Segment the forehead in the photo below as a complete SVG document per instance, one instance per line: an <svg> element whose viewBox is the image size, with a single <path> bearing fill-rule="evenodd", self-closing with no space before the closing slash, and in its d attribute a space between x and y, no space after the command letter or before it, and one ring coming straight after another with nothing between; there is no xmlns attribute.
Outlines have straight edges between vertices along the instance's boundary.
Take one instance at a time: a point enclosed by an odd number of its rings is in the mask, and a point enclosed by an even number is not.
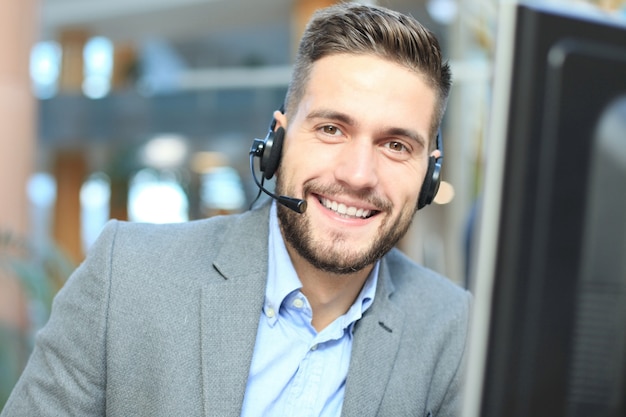
<svg viewBox="0 0 626 417"><path fill-rule="evenodd" d="M428 133L435 109L436 101L436 94L423 75L391 61L371 55L336 54L319 59L313 64L304 94L298 109L298 113L306 113L321 106L343 112L363 121L408 124L413 128L417 128L428 137Z"/></svg>

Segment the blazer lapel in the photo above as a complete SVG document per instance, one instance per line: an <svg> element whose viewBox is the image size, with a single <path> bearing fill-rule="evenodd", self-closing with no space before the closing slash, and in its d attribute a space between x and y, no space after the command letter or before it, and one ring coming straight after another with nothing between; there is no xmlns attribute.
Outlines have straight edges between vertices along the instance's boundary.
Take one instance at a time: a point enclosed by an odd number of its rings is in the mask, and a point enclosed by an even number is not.
<svg viewBox="0 0 626 417"><path fill-rule="evenodd" d="M394 292L388 269L384 261L382 262L375 301L357 324L355 328L351 359L346 386L342 417L368 417L376 415L388 382L402 335L404 320L404 313L391 302L389 297Z"/></svg>
<svg viewBox="0 0 626 417"><path fill-rule="evenodd" d="M262 209L252 212L248 212L232 223L226 234L222 246L213 263L214 271L205 285L201 288L201 343L202 375L205 415L219 417L235 417L240 415L265 292L267 269L267 223L268 210Z"/></svg>

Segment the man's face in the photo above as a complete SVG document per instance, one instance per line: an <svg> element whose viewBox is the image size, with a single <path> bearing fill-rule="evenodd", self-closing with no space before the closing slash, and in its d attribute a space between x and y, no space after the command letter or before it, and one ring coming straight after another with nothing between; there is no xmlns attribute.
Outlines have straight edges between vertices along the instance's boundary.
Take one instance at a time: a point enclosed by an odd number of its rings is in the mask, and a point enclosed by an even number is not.
<svg viewBox="0 0 626 417"><path fill-rule="evenodd" d="M288 248L319 269L334 273L348 273L358 271L370 266L395 245L408 229L414 215L421 186L427 169L429 132L436 102L435 91L425 83L422 76L399 65L374 56L339 54L320 59L313 66L306 92L290 120L279 114L276 123L286 129L281 165L277 174L277 193L306 199L308 207L304 214L298 214L279 206L280 223Z"/></svg>

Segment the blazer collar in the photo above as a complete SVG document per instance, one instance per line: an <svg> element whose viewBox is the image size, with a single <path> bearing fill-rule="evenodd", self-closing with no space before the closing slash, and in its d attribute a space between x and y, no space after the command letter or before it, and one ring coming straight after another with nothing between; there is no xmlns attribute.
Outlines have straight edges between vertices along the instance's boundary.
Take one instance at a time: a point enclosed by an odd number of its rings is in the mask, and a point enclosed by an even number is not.
<svg viewBox="0 0 626 417"><path fill-rule="evenodd" d="M221 248L214 259L213 266L218 274L212 274L201 290L201 343L202 375L205 415L219 417L235 417L240 415L255 342L260 314L264 300L267 271L268 243L268 204L259 209L243 213L224 230Z"/></svg>
<svg viewBox="0 0 626 417"><path fill-rule="evenodd" d="M234 279L254 273L263 273L263 281L267 272L269 217L270 204L268 203L257 209L238 215L238 219L230 222L230 226L225 230L221 249L216 256L212 266L227 280Z"/></svg>
<svg viewBox="0 0 626 417"><path fill-rule="evenodd" d="M374 303L357 324L355 330L350 365L346 383L346 388L342 413L342 417L363 417L376 416L388 382L402 335L405 317L405 313L392 302L391 296L395 290L387 262L383 258L380 268L376 297Z"/></svg>

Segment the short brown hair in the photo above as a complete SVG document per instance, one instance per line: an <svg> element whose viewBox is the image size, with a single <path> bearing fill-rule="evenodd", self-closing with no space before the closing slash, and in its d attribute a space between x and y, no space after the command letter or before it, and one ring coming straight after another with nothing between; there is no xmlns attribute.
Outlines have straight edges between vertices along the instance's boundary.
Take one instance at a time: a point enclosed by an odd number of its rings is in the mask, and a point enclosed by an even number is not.
<svg viewBox="0 0 626 417"><path fill-rule="evenodd" d="M425 77L425 81L437 92L437 106L431 126L431 137L434 138L444 113L451 84L451 75L449 65L443 61L439 43L434 34L412 17L383 7L344 2L316 11L309 22L301 39L296 57L291 81L288 90L285 105L287 113L293 113L304 95L313 63L326 56L343 53L352 54L371 54L399 64Z"/></svg>

